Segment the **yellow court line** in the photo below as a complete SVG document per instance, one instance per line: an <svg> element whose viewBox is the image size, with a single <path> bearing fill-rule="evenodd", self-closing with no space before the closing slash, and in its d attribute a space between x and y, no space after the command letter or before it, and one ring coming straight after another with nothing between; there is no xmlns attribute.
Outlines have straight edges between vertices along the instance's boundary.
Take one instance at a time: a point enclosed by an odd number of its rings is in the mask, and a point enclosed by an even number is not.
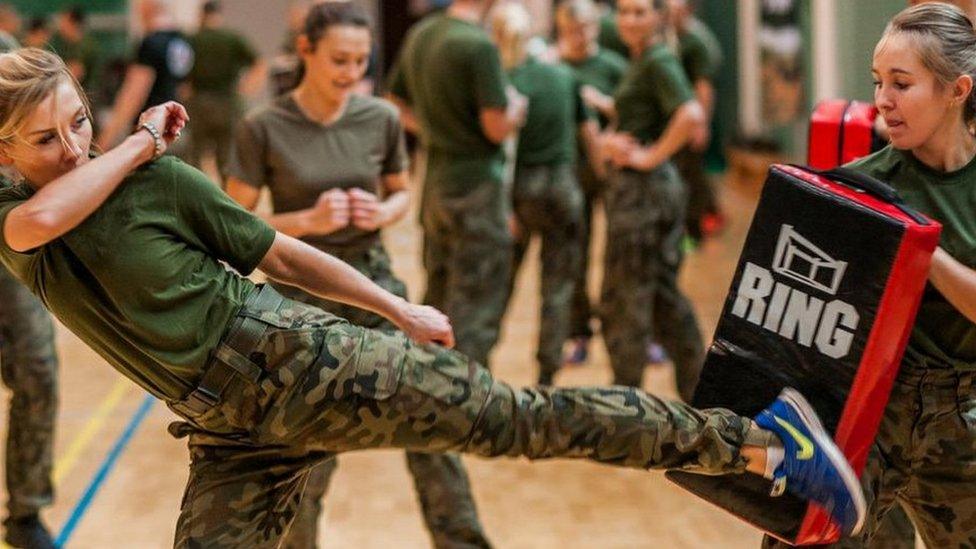
<svg viewBox="0 0 976 549"><path fill-rule="evenodd" d="M91 442L104 425L106 420L119 404L133 386L126 378L120 378L116 382L109 394L104 398L95 412L82 429L73 439L64 455L56 460L52 474L52 482L55 487L59 486L61 481L74 467L82 453L87 449ZM12 549L5 543L0 540L0 549Z"/></svg>
<svg viewBox="0 0 976 549"><path fill-rule="evenodd" d="M56 460L52 475L52 482L56 488L64 478L73 468L78 459L104 425L107 419L132 387L128 379L120 378L116 382L108 396L100 403L99 407L80 432L75 436L64 455Z"/></svg>

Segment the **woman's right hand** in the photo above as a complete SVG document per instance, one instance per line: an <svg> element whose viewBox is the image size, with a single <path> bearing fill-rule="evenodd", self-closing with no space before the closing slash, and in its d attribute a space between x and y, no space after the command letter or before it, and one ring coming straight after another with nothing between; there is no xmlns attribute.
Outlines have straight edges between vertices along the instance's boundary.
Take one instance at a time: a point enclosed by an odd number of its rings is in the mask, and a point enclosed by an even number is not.
<svg viewBox="0 0 976 549"><path fill-rule="evenodd" d="M430 306L414 304L404 301L395 321L399 328L412 340L421 344L435 343L447 348L453 348L455 344L453 329L447 316L435 308Z"/></svg>
<svg viewBox="0 0 976 549"><path fill-rule="evenodd" d="M149 108L140 115L138 119L138 125L145 123L150 123L159 131L163 140L164 150L173 144L176 140L180 138L182 129L185 127L189 119L186 109L180 104L174 101L170 101L165 103Z"/></svg>
<svg viewBox="0 0 976 549"><path fill-rule="evenodd" d="M330 234L348 226L350 222L350 202L348 194L340 189L331 189L320 194L314 206L308 210L308 219L309 229L308 234L321 235Z"/></svg>

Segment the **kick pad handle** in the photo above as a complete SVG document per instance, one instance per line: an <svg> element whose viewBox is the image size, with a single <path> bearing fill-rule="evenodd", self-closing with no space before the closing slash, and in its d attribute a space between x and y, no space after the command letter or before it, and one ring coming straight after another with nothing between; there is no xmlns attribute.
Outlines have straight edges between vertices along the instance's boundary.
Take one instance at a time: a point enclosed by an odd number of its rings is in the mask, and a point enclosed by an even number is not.
<svg viewBox="0 0 976 549"><path fill-rule="evenodd" d="M848 168L838 167L828 170L819 170L806 166L793 166L796 167L850 187L856 190L866 192L880 199L893 205L921 225L929 225L930 221L926 217L907 205L895 189L889 185L871 176Z"/></svg>

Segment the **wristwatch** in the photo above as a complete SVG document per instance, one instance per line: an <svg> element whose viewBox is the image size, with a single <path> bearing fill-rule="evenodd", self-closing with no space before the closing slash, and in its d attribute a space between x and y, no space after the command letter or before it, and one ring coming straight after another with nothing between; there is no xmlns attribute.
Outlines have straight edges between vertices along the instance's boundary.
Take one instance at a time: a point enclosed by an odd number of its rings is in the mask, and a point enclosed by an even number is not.
<svg viewBox="0 0 976 549"><path fill-rule="evenodd" d="M162 156L165 151L165 146L161 135L157 127L151 122L143 122L138 126L137 131L146 130L152 137L154 141L154 154L151 160L156 160Z"/></svg>

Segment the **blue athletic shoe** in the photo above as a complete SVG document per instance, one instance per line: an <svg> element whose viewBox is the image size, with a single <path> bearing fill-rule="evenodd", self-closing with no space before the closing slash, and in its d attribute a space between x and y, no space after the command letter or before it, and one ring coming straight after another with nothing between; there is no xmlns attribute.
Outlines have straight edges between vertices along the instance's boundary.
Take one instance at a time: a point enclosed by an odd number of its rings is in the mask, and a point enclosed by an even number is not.
<svg viewBox="0 0 976 549"><path fill-rule="evenodd" d="M757 425L776 434L784 445L784 460L774 472L772 496L780 496L786 489L797 496L817 503L829 514L845 535L852 536L857 535L863 527L866 514L866 503L859 480L842 453L824 428L814 410L802 395L793 389L785 388L774 402L755 418Z"/></svg>
<svg viewBox="0 0 976 549"><path fill-rule="evenodd" d="M585 336L580 336L572 339L572 347L566 355L563 361L565 365L576 366L582 365L588 360L588 347L590 338Z"/></svg>

